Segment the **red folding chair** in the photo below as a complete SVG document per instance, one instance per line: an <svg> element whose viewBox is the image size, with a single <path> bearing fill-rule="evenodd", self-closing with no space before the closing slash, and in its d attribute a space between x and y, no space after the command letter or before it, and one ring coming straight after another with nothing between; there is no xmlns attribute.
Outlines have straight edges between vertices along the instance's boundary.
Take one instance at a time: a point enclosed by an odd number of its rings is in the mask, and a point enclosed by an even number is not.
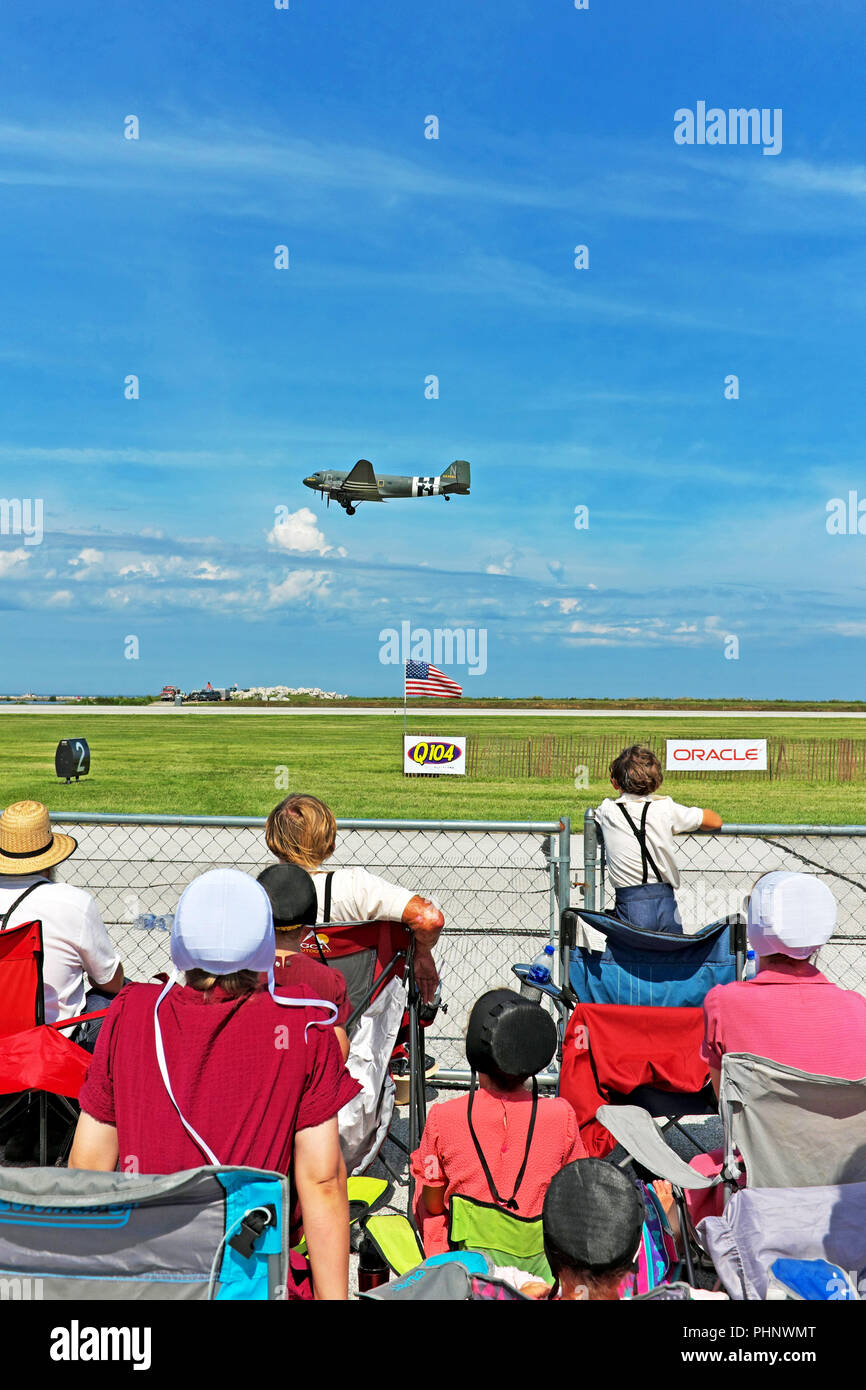
<svg viewBox="0 0 866 1390"><path fill-rule="evenodd" d="M345 979L352 1012L346 1026L351 1040L357 1025L392 980L403 981L406 991L405 1009L389 1043L388 1061L393 1055L408 1056L409 1078L409 1153L417 1148L426 1118L425 1072L420 1015L421 997L414 980L414 935L402 922L377 920L372 922L329 923L310 928L301 939L301 951L341 971ZM369 1166L376 1154L372 1153L364 1166ZM404 1147L392 1134L392 1142Z"/></svg>
<svg viewBox="0 0 866 1390"><path fill-rule="evenodd" d="M36 1095L39 1109L39 1153L41 1167L47 1164L48 1099L53 1096L60 1115L75 1122L78 1112L70 1102L78 1096L91 1060L90 1054L63 1034L62 1030L77 1027L81 1022L106 1016L107 1010L82 1015L50 1025L45 1023L42 928L40 920L0 931L0 1096L14 1096L13 1100L0 1110L0 1118L8 1119L18 1106L25 1110Z"/></svg>
<svg viewBox="0 0 866 1390"><path fill-rule="evenodd" d="M570 1102L576 1113L583 1142L590 1156L605 1157L616 1147L614 1137L595 1117L601 1104L636 1104L673 1125L681 1116L715 1113L715 1098L709 1085L709 1069L700 1054L703 1031L703 1013L700 1008L652 1007L581 1003L574 1008L565 1033L558 1095Z"/></svg>

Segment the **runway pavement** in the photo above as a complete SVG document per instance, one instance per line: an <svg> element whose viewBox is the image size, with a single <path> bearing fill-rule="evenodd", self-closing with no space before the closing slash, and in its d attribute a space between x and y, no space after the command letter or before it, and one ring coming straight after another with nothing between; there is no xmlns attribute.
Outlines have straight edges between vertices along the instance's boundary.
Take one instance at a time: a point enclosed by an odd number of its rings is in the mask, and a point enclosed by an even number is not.
<svg viewBox="0 0 866 1390"><path fill-rule="evenodd" d="M470 704L454 707L408 708L409 716L493 718L670 719L749 719L754 721L769 719L830 719L865 720L866 712L732 710L723 707L711 710L667 709L510 709L474 708ZM228 713L235 714L296 717L328 715L370 717L403 715L403 705L348 707L337 704L312 707L253 707L232 703L176 706L168 703L129 706L65 704L8 704L0 702L0 713L31 714L91 714L178 717L195 714L217 716Z"/></svg>

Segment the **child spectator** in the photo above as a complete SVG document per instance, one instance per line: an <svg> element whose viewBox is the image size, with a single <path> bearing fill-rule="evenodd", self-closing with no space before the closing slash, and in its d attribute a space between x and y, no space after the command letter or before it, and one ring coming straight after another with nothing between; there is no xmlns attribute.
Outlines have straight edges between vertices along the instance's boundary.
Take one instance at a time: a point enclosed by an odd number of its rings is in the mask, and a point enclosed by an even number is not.
<svg viewBox="0 0 866 1390"><path fill-rule="evenodd" d="M530 1279L525 1271L514 1268L497 1268L494 1273L530 1298L558 1301L616 1301L635 1297L636 1276L647 1239L648 1204L652 1195L613 1164L592 1157L569 1164L553 1177L545 1195L542 1218L545 1254L554 1280L552 1287L541 1281ZM726 1299L726 1295L691 1288L686 1296L695 1299Z"/></svg>
<svg viewBox="0 0 866 1390"><path fill-rule="evenodd" d="M538 1219L549 1180L564 1164L585 1156L574 1111L567 1101L551 1098L539 1099L536 1073L548 1065L556 1048L556 1028L546 1011L504 988L485 993L472 1008L465 1051L473 1073L469 1095L432 1106L418 1150L410 1158L416 1184L415 1214L427 1257L449 1250L448 1204L455 1195L513 1213L525 1219ZM532 1076L531 1092L524 1084Z"/></svg>
<svg viewBox="0 0 866 1390"><path fill-rule="evenodd" d="M351 1012L345 980L340 970L312 957L300 948L304 928L315 925L317 917L317 896L312 877L296 864L270 865L259 874L257 880L267 892L273 912L276 944L275 983L278 992L286 985L298 985L306 992L332 1001L338 1009L333 1030L340 1044L344 1062L348 1055L349 1043L345 1026ZM314 932L306 933L316 939Z"/></svg>
<svg viewBox="0 0 866 1390"><path fill-rule="evenodd" d="M645 1208L636 1185L622 1170L599 1159L587 1158L583 1162L568 1164L552 1178L545 1195L542 1214L545 1253L554 1279L552 1288L543 1283L520 1280L516 1270L498 1270L500 1277L509 1276L526 1296L565 1301L615 1301L621 1299L636 1267L642 1235Z"/></svg>
<svg viewBox="0 0 866 1390"><path fill-rule="evenodd" d="M615 912L620 919L638 927L681 935L684 929L674 893L680 882L675 856L674 834L721 828L722 818L712 810L680 805L667 796L655 795L663 780L661 764L651 749L636 744L623 750L610 766L611 783L619 797L605 799L594 812L604 840L608 876L615 891Z"/></svg>
<svg viewBox="0 0 866 1390"><path fill-rule="evenodd" d="M166 986L134 983L121 991L106 1018L80 1098L81 1111L69 1163L70 1168L112 1172L119 1161L122 1171L159 1174L211 1164L252 1166L293 1175L312 1269L314 1297L346 1300L348 1272L348 1207L345 1172L338 1141L337 1112L359 1089L344 1067L330 1023L337 1007L290 984L281 998L274 995L274 934L269 896L252 878L232 868L203 873L183 891L172 926L171 953L175 969ZM307 1283L295 1277L289 1286L289 1297L311 1297Z"/></svg>
<svg viewBox="0 0 866 1390"><path fill-rule="evenodd" d="M319 923L369 921L381 918L404 922L415 937L414 975L425 1004L433 1003L439 980L432 952L444 924L444 916L434 903L404 887L391 883L358 866L325 869L324 862L333 855L336 844L336 820L330 808L317 797L307 794L296 794L287 798L270 812L264 836L269 849L279 861L300 865L312 875L319 901Z"/></svg>

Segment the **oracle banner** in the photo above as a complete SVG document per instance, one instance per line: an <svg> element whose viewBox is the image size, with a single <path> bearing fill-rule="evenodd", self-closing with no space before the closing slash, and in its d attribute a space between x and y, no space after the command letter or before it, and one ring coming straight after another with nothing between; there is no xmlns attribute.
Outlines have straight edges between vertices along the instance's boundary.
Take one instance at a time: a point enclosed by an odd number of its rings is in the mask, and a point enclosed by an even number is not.
<svg viewBox="0 0 866 1390"><path fill-rule="evenodd" d="M666 743L666 770L695 771L724 770L763 771L767 769L767 739L691 740L680 740L668 739Z"/></svg>

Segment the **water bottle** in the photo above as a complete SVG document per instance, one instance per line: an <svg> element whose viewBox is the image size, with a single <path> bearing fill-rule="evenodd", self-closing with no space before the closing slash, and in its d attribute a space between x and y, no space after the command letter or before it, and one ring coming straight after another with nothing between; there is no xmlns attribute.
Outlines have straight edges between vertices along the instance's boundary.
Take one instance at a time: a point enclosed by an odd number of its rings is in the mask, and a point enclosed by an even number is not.
<svg viewBox="0 0 866 1390"><path fill-rule="evenodd" d="M358 1286L359 1292L366 1292L390 1281L390 1268L369 1237L365 1236L361 1242L359 1252L358 1279Z"/></svg>
<svg viewBox="0 0 866 1390"><path fill-rule="evenodd" d="M157 916L151 913L147 913L138 916L133 923L132 927L150 931L166 931L170 932L173 922L173 914L162 916Z"/></svg>
<svg viewBox="0 0 866 1390"><path fill-rule="evenodd" d="M551 982L554 951L554 946L548 943L532 962L526 977L528 982L535 984L547 984Z"/></svg>
<svg viewBox="0 0 866 1390"><path fill-rule="evenodd" d="M748 980L753 979L757 971L757 965L756 954L754 950L750 949L747 951L743 979Z"/></svg>

